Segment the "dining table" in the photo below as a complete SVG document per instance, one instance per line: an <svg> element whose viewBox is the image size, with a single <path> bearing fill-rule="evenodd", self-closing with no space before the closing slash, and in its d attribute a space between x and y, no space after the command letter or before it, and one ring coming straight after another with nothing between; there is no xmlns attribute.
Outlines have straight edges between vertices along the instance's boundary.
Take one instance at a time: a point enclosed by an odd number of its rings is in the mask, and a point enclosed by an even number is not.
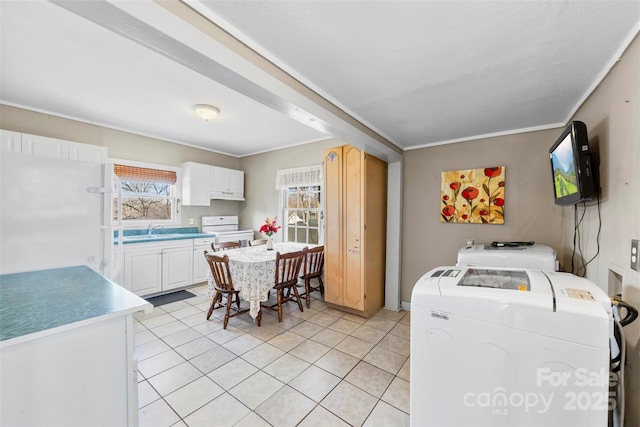
<svg viewBox="0 0 640 427"><path fill-rule="evenodd" d="M267 245L251 246L227 250L216 255L227 255L229 259L229 267L234 287L238 291L241 298L250 304L250 315L255 320L260 310L260 303L268 300L270 291L275 285L276 253L281 254L300 251L307 247L311 248L317 245L303 243L289 242L274 242L272 250L267 249ZM208 272L208 294L211 299L215 294L213 276Z"/></svg>

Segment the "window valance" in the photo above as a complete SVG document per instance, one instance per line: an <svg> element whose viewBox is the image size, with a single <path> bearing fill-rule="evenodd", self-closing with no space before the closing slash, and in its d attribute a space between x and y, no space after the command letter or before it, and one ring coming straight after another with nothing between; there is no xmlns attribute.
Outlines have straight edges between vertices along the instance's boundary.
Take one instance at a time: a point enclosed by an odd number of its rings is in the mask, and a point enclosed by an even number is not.
<svg viewBox="0 0 640 427"><path fill-rule="evenodd" d="M321 165L316 165L294 168L282 169L277 171L276 180L276 189L280 190L291 187L322 185L322 165Z"/></svg>

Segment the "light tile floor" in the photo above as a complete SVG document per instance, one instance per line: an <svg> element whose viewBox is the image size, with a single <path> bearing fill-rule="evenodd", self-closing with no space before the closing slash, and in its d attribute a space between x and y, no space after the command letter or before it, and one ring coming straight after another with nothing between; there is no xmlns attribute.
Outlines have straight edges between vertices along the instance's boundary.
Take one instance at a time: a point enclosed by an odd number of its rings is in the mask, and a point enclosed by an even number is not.
<svg viewBox="0 0 640 427"><path fill-rule="evenodd" d="M217 308L209 322L205 319L209 304L205 285L190 289L197 297L157 307L149 314L136 316L136 354L139 375L138 392L140 426L302 426L409 426L409 359L410 317L408 311L395 312L384 309L367 319L327 307L323 301L313 298L310 308L301 313L295 303L288 303L283 321L279 323L275 312L265 311L260 329L247 313L230 319L227 330L222 327L223 310Z"/></svg>

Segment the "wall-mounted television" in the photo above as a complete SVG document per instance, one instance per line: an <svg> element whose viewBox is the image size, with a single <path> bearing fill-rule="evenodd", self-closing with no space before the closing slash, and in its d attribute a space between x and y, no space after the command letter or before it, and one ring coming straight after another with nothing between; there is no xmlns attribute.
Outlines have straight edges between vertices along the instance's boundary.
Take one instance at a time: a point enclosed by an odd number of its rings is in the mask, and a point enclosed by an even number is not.
<svg viewBox="0 0 640 427"><path fill-rule="evenodd" d="M595 182L591 159L586 125L579 121L572 121L565 129L549 150L554 189L555 205L573 205L591 199L595 191Z"/></svg>

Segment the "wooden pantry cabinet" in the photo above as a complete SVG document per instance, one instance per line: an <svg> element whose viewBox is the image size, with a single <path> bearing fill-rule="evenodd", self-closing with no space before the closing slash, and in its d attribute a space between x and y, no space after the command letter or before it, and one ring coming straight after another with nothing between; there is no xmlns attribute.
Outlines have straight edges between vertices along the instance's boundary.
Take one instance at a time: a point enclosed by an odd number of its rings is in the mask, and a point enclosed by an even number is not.
<svg viewBox="0 0 640 427"><path fill-rule="evenodd" d="M345 145L324 150L325 272L325 301L329 304L350 312L368 317L378 311L384 304L385 267L386 259L387 163L352 146Z"/></svg>

